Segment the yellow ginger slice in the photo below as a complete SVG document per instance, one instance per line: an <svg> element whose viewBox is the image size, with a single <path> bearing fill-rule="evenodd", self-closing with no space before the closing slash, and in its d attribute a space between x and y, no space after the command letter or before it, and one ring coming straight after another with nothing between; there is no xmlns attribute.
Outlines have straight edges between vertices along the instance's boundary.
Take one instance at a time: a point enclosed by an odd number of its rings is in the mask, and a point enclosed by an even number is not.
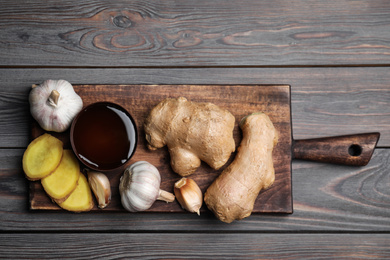
<svg viewBox="0 0 390 260"><path fill-rule="evenodd" d="M69 211L78 212L88 211L92 209L94 206L94 204L91 190L86 177L82 174L80 173L77 187L76 188L69 196L64 202L60 202L56 201L59 206L64 209Z"/></svg>
<svg viewBox="0 0 390 260"><path fill-rule="evenodd" d="M71 193L77 186L77 183L79 179L80 171L80 167L78 162L76 158L71 150L64 150L62 159L58 167L54 171L53 173L46 177L41 180L42 185L47 194L53 199L57 200L59 202L63 202Z"/></svg>
<svg viewBox="0 0 390 260"><path fill-rule="evenodd" d="M60 162L62 157L63 151L63 145L62 141L53 136L49 134L45 133L32 141L28 146L24 153L22 162L23 164L23 169L27 178L33 181L41 179L49 175L56 169Z"/></svg>

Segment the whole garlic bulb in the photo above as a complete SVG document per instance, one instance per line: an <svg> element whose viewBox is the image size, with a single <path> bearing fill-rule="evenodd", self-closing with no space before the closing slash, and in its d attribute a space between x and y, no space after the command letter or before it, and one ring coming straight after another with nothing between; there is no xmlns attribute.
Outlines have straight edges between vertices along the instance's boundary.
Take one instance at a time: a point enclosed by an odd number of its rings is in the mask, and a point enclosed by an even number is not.
<svg viewBox="0 0 390 260"><path fill-rule="evenodd" d="M138 161L127 168L121 178L119 188L122 204L125 209L131 212L143 211L149 209L156 200L162 200L168 202L174 201L175 197L172 193L160 190L161 177L157 168L148 162L144 161Z"/></svg>
<svg viewBox="0 0 390 260"><path fill-rule="evenodd" d="M64 132L70 125L75 116L80 112L83 106L83 102L81 98L74 90L72 85L68 81L62 80L46 80L41 84L33 87L29 94L30 110L33 117L45 131Z"/></svg>

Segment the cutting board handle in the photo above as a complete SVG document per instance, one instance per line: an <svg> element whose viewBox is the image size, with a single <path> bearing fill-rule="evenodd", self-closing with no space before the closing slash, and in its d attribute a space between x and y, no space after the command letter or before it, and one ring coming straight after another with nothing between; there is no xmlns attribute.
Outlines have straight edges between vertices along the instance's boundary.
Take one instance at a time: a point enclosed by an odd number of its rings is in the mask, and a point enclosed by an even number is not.
<svg viewBox="0 0 390 260"><path fill-rule="evenodd" d="M358 166L363 166L367 165L371 158L381 133L374 132L376 133L367 133L350 135L330 137L310 139L298 140L293 140L293 158L298 159L347 165Z"/></svg>

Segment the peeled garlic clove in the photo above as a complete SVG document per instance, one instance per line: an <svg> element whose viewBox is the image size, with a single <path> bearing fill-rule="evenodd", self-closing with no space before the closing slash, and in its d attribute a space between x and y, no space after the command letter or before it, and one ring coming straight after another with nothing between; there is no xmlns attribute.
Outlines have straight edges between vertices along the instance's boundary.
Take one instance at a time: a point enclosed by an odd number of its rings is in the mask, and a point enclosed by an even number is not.
<svg viewBox="0 0 390 260"><path fill-rule="evenodd" d="M199 187L194 180L187 178L183 178L181 179L175 183L174 187L174 191L176 198L179 202L181 206L185 209L190 212L196 213L200 216L200 209L202 205L203 201L203 196L201 191Z"/></svg>
<svg viewBox="0 0 390 260"><path fill-rule="evenodd" d="M89 171L87 172L88 176L88 181L95 196L98 203L99 208L103 209L104 208L110 203L111 199L111 189L109 180L105 174L99 172L93 171Z"/></svg>

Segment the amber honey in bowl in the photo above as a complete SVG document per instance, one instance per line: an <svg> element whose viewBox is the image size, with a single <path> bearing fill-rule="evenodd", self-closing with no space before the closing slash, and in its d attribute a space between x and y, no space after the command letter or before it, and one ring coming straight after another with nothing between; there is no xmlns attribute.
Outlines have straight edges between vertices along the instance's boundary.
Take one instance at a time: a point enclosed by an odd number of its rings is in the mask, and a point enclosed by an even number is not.
<svg viewBox="0 0 390 260"><path fill-rule="evenodd" d="M116 169L124 165L130 159L134 152L137 144L137 134L136 125L130 114L122 107L116 104L108 102L97 102L86 107L79 113L72 124L71 131L71 141L72 147L76 155L83 164L92 169L100 171L108 171Z"/></svg>

